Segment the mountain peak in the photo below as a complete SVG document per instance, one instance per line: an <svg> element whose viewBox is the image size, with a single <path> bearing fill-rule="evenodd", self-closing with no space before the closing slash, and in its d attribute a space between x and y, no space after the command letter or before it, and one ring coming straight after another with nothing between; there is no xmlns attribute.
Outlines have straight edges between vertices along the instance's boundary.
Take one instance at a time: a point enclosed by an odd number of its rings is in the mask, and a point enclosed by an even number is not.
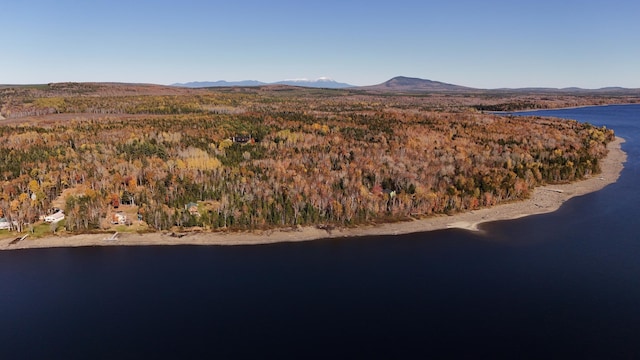
<svg viewBox="0 0 640 360"><path fill-rule="evenodd" d="M381 84L372 86L367 88L378 90L382 90L405 91L409 92L430 91L461 91L472 90L472 88L436 81L418 78L402 76L397 76Z"/></svg>

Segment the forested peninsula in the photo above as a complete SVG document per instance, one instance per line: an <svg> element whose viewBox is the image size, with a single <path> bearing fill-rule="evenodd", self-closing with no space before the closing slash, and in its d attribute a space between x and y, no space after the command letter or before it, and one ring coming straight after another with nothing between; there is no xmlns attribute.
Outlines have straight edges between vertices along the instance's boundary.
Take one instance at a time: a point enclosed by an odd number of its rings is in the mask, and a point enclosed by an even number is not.
<svg viewBox="0 0 640 360"><path fill-rule="evenodd" d="M536 186L573 182L601 172L600 162L607 154L607 144L615 138L612 130L572 121L537 117L504 117L480 111L501 104L536 104L536 97L523 100L521 95L453 94L391 94L352 90L307 89L285 86L242 88L187 89L161 86L93 83L67 83L0 88L0 215L9 229L0 231L0 237L25 233L33 237L94 232L122 232L251 231L308 226L324 228L347 227L465 212L528 198ZM578 97L553 102L556 106L589 104L594 101ZM65 214L62 221L44 221L57 212Z"/></svg>

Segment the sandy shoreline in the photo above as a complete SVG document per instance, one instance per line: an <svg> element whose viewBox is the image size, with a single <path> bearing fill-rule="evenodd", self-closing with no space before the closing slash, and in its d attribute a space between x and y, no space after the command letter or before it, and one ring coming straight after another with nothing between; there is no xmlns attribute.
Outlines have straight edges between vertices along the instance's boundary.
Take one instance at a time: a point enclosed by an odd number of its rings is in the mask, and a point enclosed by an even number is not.
<svg viewBox="0 0 640 360"><path fill-rule="evenodd" d="M485 222L514 219L526 216L556 211L567 199L596 191L618 180L627 156L621 149L623 139L617 138L608 145L609 154L601 163L602 173L585 180L569 184L543 186L535 189L531 198L523 201L505 204L450 216L443 215L418 220L365 226L354 228L336 229L330 232L313 227L308 227L289 230L274 230L257 232L221 233L190 233L180 237L159 233L138 234L128 233L120 234L116 240L106 240L109 234L88 234L68 236L53 236L34 239L27 238L13 245L9 244L14 238L0 240L0 250L59 247L149 245L248 245L306 241L329 238L374 235L391 235L430 231L451 228L458 228L477 231L478 225Z"/></svg>

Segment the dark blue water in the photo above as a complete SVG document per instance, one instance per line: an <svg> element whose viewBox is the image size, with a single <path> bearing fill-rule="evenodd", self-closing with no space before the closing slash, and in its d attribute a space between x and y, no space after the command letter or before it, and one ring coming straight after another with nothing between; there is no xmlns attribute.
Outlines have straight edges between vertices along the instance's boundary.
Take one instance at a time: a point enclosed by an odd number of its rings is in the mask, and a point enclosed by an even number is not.
<svg viewBox="0 0 640 360"><path fill-rule="evenodd" d="M627 140L623 147L630 157L619 181L598 192L568 201L557 213L485 225L486 235L453 230L398 236L324 240L305 243L239 247L167 247L51 249L0 252L0 359L58 359L311 358L497 358L640 358L640 206L639 167L640 105L600 107L535 113L571 118L607 126Z"/></svg>

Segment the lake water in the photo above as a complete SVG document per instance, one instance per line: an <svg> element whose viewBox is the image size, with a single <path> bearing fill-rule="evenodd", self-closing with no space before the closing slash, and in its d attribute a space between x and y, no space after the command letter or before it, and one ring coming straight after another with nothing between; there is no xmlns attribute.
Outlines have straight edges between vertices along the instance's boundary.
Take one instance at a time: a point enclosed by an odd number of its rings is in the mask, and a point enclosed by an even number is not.
<svg viewBox="0 0 640 360"><path fill-rule="evenodd" d="M238 247L107 247L68 249L38 249L0 253L0 359L59 359L310 358L350 357L357 358L495 357L526 358L640 358L640 186L640 104L538 112L534 114L571 118L611 128L628 141L622 147L630 156L619 181L598 192L570 200L556 213L484 225L484 236L456 229L409 235L322 240L315 242Z"/></svg>

